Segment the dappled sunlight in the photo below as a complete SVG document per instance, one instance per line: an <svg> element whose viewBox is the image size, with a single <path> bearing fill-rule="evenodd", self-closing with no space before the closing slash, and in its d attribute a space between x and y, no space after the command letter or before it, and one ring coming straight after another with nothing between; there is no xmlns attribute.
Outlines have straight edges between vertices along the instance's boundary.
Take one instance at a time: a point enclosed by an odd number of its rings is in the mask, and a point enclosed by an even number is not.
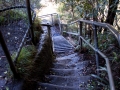
<svg viewBox="0 0 120 90"><path fill-rule="evenodd" d="M57 5L52 2L50 2L47 0L41 0L40 5L41 3L44 7L41 8L37 14L39 16L48 14L57 13Z"/></svg>

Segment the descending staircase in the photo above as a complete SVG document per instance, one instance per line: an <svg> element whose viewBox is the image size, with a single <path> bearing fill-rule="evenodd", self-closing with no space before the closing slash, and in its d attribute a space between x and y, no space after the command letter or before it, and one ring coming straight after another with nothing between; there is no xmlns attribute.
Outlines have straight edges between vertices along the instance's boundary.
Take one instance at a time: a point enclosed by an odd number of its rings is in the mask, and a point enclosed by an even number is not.
<svg viewBox="0 0 120 90"><path fill-rule="evenodd" d="M57 54L63 53L67 52L67 53L71 51L72 52L74 47L62 36L61 35L59 36L53 37L53 42L54 52Z"/></svg>
<svg viewBox="0 0 120 90"><path fill-rule="evenodd" d="M53 62L53 67L51 68L50 75L47 75L45 76L46 78L45 82L43 82L39 83L40 87L39 86L39 90L85 90L87 89L87 85L90 84L90 83L92 79L90 75L92 73L94 73L95 63L92 62L92 60L85 60L84 56L83 54L75 53L74 51L74 47L62 36L54 31L54 33L52 33L53 39L53 43L54 53L56 54L56 58L54 64Z"/></svg>

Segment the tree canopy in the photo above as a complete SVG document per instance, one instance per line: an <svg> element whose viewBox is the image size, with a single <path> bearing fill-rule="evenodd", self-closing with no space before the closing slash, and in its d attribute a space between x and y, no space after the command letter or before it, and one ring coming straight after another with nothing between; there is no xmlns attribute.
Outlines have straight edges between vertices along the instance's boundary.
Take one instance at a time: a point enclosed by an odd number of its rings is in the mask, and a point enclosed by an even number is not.
<svg viewBox="0 0 120 90"><path fill-rule="evenodd" d="M60 7L59 10L63 9L62 10L62 12L67 12L64 14L70 18L72 19L70 20L80 19L78 18L83 18L88 20L92 20L100 22L104 22L108 23L112 25L117 29L119 29L119 13L120 11L118 7L119 7L119 0L56 0L57 3L60 3Z"/></svg>

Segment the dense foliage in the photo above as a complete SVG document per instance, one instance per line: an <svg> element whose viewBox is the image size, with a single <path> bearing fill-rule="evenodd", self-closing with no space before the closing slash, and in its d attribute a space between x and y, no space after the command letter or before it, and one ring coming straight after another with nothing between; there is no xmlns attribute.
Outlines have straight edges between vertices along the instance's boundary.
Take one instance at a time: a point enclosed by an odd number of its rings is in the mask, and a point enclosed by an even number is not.
<svg viewBox="0 0 120 90"><path fill-rule="evenodd" d="M80 19L83 18L83 19L106 23L111 24L115 29L119 31L120 29L120 21L119 23L120 15L119 17L120 12L119 8L120 4L119 5L119 0L58 0L55 2L59 3L59 7L58 11L60 12L61 18L64 22L64 23L68 23L74 20ZM112 33L105 29L100 29L104 31L102 32L98 32L98 45L100 50L109 58L111 65L111 67L115 83L116 90L119 90L120 84L120 73L119 75L120 67L120 50L119 45L116 39ZM103 58L100 57L101 66L99 70L101 72L100 75L100 76L95 75L91 75L97 79L97 82L91 82L93 83L89 86L88 86L90 90L95 90L99 88L100 89L104 90L108 90L110 89L108 76L106 67L105 62L101 62L103 61ZM76 25L72 25L68 27L69 29L69 31L76 32L77 29L74 27L78 27ZM88 38L85 32L82 33L86 35L85 36L84 38L88 41L94 41L92 42L90 42L94 47L94 42L95 41ZM90 26L85 26L87 27L83 27L83 31L85 31L85 28L88 27L90 28L86 30L92 31L89 29L93 28ZM88 45L83 45L90 50L90 48L86 47ZM91 33L93 37L93 32L91 32ZM89 53L95 53L93 52L89 51L91 52ZM74 35L73 38L75 39ZM102 27L97 27L100 28Z"/></svg>
<svg viewBox="0 0 120 90"><path fill-rule="evenodd" d="M8 7L22 5L26 5L26 0L0 0L0 9L2 9ZM42 0L30 0L31 4L31 7L34 8L38 8L38 10L41 6L40 5L40 1Z"/></svg>
<svg viewBox="0 0 120 90"><path fill-rule="evenodd" d="M66 19L68 23L69 22L72 20L74 20L82 18L89 20L93 20L96 21L110 23L108 24L114 25L114 26L118 31L120 27L119 25L120 21L118 20L120 19L119 14L120 10L119 9L119 0L56 0L57 3L59 3L59 11L61 15L62 19ZM62 13L65 12L64 14ZM69 21L68 19L69 17Z"/></svg>

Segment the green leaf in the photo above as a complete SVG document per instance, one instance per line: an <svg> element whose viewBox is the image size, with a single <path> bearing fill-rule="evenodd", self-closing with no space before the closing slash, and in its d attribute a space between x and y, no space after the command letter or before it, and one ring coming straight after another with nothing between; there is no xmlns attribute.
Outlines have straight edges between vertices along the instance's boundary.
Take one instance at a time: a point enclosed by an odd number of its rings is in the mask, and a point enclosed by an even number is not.
<svg viewBox="0 0 120 90"><path fill-rule="evenodd" d="M107 84L108 84L108 82L102 78L94 74L91 74L91 76L98 79Z"/></svg>
<svg viewBox="0 0 120 90"><path fill-rule="evenodd" d="M8 86L7 88L6 86L6 90L9 90Z"/></svg>
<svg viewBox="0 0 120 90"><path fill-rule="evenodd" d="M107 68L105 67L99 67L101 68L97 70L102 71L106 71L107 73Z"/></svg>
<svg viewBox="0 0 120 90"><path fill-rule="evenodd" d="M108 86L101 82L97 81L98 84L104 86L104 87L108 87Z"/></svg>

